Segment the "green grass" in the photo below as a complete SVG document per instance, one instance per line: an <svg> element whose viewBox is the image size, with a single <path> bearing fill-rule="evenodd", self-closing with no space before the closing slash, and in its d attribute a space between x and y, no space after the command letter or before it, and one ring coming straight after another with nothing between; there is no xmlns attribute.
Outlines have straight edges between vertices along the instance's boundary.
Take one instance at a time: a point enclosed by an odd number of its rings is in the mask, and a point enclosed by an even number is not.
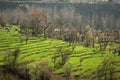
<svg viewBox="0 0 120 80"><path fill-rule="evenodd" d="M53 39L45 39L42 37L30 37L28 41L28 44L24 43L26 42L24 40L21 44L20 40L21 42L20 38L23 38L21 39L25 40L25 36L21 36L16 30L15 32L15 28L20 29L16 26L14 26L10 32L8 32L4 29L0 30L0 60L3 60L4 56L7 55L7 49L11 49L11 51L14 51L14 49L19 48L20 48L20 52L18 60L19 63L27 61L34 61L29 64L33 64L38 61L44 60L48 60L53 67L52 57L57 53L57 48L61 46L65 51L70 50L73 48L70 46L68 46L68 43L61 40ZM83 73L85 73L82 75L87 75L92 74L93 71L95 71L99 64L103 61L105 57L109 55L114 57L116 61L120 61L120 57L112 54L107 51L106 50L106 54L101 54L99 50L100 49L97 49L89 47L89 48L83 46L78 45L75 49L69 56L69 58L66 63L70 63L71 65L71 69L73 74L75 75L79 75ZM64 66L60 68L56 70L55 69L55 73L64 73ZM84 59L83 60L80 66L80 59ZM94 55L93 52L95 49L96 53ZM117 70L120 70L120 69L117 65ZM2 63L4 62L0 62L0 65L4 64ZM96 45L98 46L97 43ZM117 72L116 74L118 75Z"/></svg>

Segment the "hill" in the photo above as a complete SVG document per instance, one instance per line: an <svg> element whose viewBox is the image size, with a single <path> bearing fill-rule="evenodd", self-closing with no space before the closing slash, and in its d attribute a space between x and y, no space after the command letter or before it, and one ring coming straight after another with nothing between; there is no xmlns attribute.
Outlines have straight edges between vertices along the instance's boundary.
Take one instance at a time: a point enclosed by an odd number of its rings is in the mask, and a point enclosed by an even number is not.
<svg viewBox="0 0 120 80"><path fill-rule="evenodd" d="M65 72L69 65L71 73L72 74L78 78L80 78L87 79L93 77L91 78L96 79L97 77L95 73L102 64L104 64L104 62L107 58L111 57L109 58L114 61L116 63L115 66L114 73L113 71L114 76L113 76L115 80L119 80L120 76L119 77L120 72L120 68L119 67L120 63L120 59L119 56L113 54L107 50L104 54L101 52L96 48L86 47L79 45L75 45L75 49L73 51L72 49L73 47L68 45L68 42L56 39L49 39L51 38L46 39L42 37L30 37L27 44L26 45L25 39L26 37L21 35L20 33L15 30L20 28L17 26L13 26L10 31L7 31L6 28L0 29L0 64L1 66L5 64L5 57L9 54L15 50L19 48L20 50L19 56L17 59L17 65L18 63L21 67L27 65L25 66L31 67L35 65L36 65L37 62L46 61L50 64L50 66L54 67L54 73L60 75L64 77L66 72Z"/></svg>

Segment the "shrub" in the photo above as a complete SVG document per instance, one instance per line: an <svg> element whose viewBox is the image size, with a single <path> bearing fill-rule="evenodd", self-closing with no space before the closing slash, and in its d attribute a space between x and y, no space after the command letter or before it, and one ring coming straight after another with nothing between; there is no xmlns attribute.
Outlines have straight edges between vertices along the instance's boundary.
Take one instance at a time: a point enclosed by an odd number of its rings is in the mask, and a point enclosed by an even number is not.
<svg viewBox="0 0 120 80"><path fill-rule="evenodd" d="M29 73L30 77L31 80L51 80L53 73L53 69L50 65L49 67L49 63L46 61L40 61L42 62L38 62L37 64L30 66L30 68L28 69L30 69Z"/></svg>

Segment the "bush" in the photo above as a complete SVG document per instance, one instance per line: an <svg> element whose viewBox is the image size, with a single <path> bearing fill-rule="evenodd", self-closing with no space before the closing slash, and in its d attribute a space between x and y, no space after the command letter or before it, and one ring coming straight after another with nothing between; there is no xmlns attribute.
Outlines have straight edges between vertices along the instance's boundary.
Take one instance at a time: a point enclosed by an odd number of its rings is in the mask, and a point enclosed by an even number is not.
<svg viewBox="0 0 120 80"><path fill-rule="evenodd" d="M51 79L53 75L53 68L50 66L49 65L48 61L43 61L36 63L36 64L31 66L30 64L30 68L28 69L30 69L29 73L30 77L31 80L51 80Z"/></svg>
<svg viewBox="0 0 120 80"><path fill-rule="evenodd" d="M66 76L66 80L74 80L74 76L72 74L71 64L70 63L66 63L64 66L65 76Z"/></svg>

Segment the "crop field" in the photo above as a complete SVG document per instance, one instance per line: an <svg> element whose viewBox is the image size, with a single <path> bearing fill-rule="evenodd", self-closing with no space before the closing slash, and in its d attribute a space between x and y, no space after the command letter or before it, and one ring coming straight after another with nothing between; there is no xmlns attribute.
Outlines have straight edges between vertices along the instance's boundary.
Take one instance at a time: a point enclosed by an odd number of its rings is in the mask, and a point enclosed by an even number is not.
<svg viewBox="0 0 120 80"><path fill-rule="evenodd" d="M8 32L5 28L1 29L0 30L0 65L2 65L5 63L4 59L9 53L14 51L15 49L19 48L20 50L19 56L17 60L17 64L19 64L22 66L34 66L37 62L42 61L46 61L50 63L50 66L54 66L54 64L53 57L59 53L60 51L64 53L64 54L69 53L68 59L66 61L64 65L59 67L54 70L54 73L57 74L64 76L65 71L64 71L66 66L69 65L69 66L71 70L73 75L77 77L86 78L94 77L95 80L96 76L95 72L98 68L106 58L107 57L111 57L111 60L113 57L113 59L116 63L114 74L114 76L115 80L119 80L120 78L120 56L116 55L118 54L114 54L110 52L108 51L110 50L106 50L105 53L101 53L99 50L99 48L85 47L81 45L76 45L75 49L72 52L72 46L70 46L69 47L68 42L62 41L63 40L54 39L39 37L29 37L28 43L26 45L25 41L25 37L18 33L19 32L15 30L16 28L19 29L19 27L15 26L13 26L11 30ZM56 60L56 62L60 60L59 56ZM96 45L97 47L97 44Z"/></svg>

